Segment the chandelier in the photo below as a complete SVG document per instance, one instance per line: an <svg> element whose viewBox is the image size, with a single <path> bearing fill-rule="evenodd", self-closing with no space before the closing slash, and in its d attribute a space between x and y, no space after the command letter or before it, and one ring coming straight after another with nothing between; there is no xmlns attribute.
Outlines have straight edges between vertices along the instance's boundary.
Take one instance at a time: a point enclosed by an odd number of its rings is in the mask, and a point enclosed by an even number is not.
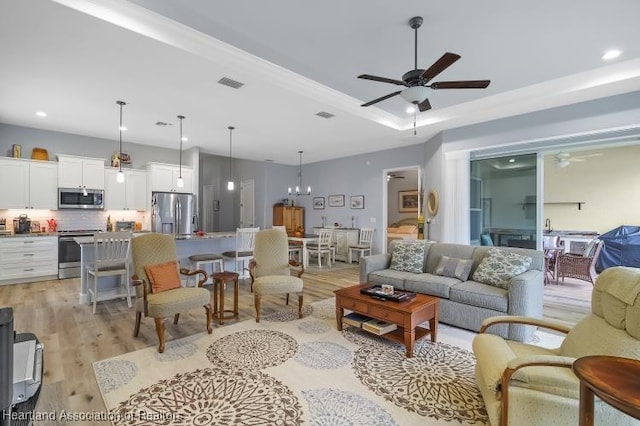
<svg viewBox="0 0 640 426"><path fill-rule="evenodd" d="M293 192L291 187L288 188L288 194L293 195L295 191L296 196L304 195L310 195L311 193L311 187L307 185L307 189L306 193L302 193L301 191L302 187L302 157L303 151L298 151L299 155L299 160L298 185L296 186L294 191Z"/></svg>

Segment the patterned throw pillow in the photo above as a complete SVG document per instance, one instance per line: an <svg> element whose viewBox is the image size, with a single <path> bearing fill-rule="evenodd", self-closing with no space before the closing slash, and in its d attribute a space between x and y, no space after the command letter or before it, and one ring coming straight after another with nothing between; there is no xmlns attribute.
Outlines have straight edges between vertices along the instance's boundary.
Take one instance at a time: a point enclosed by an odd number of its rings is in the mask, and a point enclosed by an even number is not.
<svg viewBox="0 0 640 426"><path fill-rule="evenodd" d="M473 280L498 287L507 289L510 279L528 270L532 261L531 257L521 255L504 250L493 248L488 250L488 255L481 261L473 275Z"/></svg>
<svg viewBox="0 0 640 426"><path fill-rule="evenodd" d="M422 273L423 269L425 249L425 244L421 241L399 241L394 244L392 255L390 269L415 273Z"/></svg>
<svg viewBox="0 0 640 426"><path fill-rule="evenodd" d="M462 281L466 281L467 280L473 264L473 260L469 259L462 259L445 256L441 256L440 260L434 272L437 275L454 278L456 278Z"/></svg>

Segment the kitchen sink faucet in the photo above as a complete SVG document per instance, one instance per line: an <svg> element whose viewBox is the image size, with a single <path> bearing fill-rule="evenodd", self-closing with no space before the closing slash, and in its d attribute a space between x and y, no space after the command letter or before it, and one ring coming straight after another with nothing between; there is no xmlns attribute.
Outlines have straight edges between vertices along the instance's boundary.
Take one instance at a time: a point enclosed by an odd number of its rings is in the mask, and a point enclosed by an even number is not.
<svg viewBox="0 0 640 426"><path fill-rule="evenodd" d="M547 218L545 221L545 225L544 225L548 233L552 231L551 226L551 222L550 218Z"/></svg>

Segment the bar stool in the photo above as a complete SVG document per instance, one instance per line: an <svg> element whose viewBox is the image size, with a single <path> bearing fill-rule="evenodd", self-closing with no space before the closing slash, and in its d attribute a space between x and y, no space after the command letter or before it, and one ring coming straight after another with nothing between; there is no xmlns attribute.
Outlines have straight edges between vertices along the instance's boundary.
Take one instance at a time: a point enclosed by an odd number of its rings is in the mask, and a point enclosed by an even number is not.
<svg viewBox="0 0 640 426"><path fill-rule="evenodd" d="M205 266L211 264L211 273L209 276L213 275L216 271L216 264L218 267L220 272L224 272L224 259L222 255L216 254L211 254L197 254L189 256L188 258L192 265L194 265L194 269L202 269L206 271Z"/></svg>
<svg viewBox="0 0 640 426"><path fill-rule="evenodd" d="M219 325L223 325L225 319L237 318L239 315L238 301L239 291L239 273L228 271L218 272L212 273L211 277L213 281L213 288L214 292L213 296L214 302L213 300L214 317L217 317ZM233 282L234 286L234 306L233 310L224 310L225 288L227 282Z"/></svg>

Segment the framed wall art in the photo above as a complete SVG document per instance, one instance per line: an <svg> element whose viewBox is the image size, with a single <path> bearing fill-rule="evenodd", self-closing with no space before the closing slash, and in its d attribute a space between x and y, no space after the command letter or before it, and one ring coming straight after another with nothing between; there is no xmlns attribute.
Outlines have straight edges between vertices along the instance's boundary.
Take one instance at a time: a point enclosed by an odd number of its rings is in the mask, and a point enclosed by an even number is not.
<svg viewBox="0 0 640 426"><path fill-rule="evenodd" d="M350 205L351 209L364 209L364 196L362 195L359 195L355 196L351 196L350 199Z"/></svg>
<svg viewBox="0 0 640 426"><path fill-rule="evenodd" d="M328 203L329 207L344 207L345 203L345 196L343 195L329 195L328 198Z"/></svg>
<svg viewBox="0 0 640 426"><path fill-rule="evenodd" d="M399 212L407 213L416 212L417 214L418 208L418 190L410 190L408 191L399 191L398 208Z"/></svg>
<svg viewBox="0 0 640 426"><path fill-rule="evenodd" d="M325 207L325 201L324 197L314 197L313 200L313 208L316 209L324 209Z"/></svg>

